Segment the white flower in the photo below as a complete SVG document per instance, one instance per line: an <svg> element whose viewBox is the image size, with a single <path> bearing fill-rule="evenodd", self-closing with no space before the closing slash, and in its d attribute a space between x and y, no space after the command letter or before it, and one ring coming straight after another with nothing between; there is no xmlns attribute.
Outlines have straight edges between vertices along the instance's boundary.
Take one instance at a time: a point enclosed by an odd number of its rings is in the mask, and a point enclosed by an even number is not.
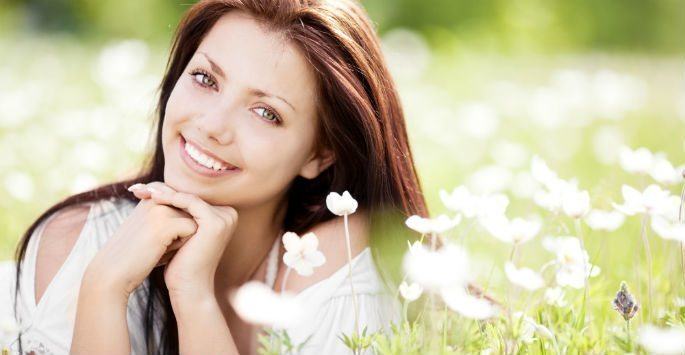
<svg viewBox="0 0 685 355"><path fill-rule="evenodd" d="M579 218L586 214L590 209L590 202L589 193L584 190L579 190L575 180L567 181L558 177L557 173L552 171L542 159L536 155L533 158L531 164L531 173L534 179L543 185L545 189L540 189L534 193L533 199L536 204L554 213L563 212L567 215L573 218Z"/></svg>
<svg viewBox="0 0 685 355"><path fill-rule="evenodd" d="M244 320L249 323L282 328L287 328L298 324L302 318L304 311L303 305L292 295L288 293L277 294L265 284L257 281L249 281L241 286L230 298L233 307L238 315Z"/></svg>
<svg viewBox="0 0 685 355"><path fill-rule="evenodd" d="M352 197L348 191L344 191L342 196L336 192L332 192L327 196L326 201L327 208L335 215L342 216L352 214L357 210L358 204L356 200Z"/></svg>
<svg viewBox="0 0 685 355"><path fill-rule="evenodd" d="M628 146L624 146L619 149L619 162L622 168L627 172L641 174L648 174L652 166L654 157L651 151L643 147L637 149L633 151Z"/></svg>
<svg viewBox="0 0 685 355"><path fill-rule="evenodd" d="M472 296L466 293L463 285L455 285L441 288L440 294L447 307L457 312L465 317L473 319L484 319L491 318L497 315L499 311L496 306L486 299Z"/></svg>
<svg viewBox="0 0 685 355"><path fill-rule="evenodd" d="M558 287L552 288L546 288L544 295L544 299L547 304L558 307L565 307L567 303L564 299L564 292L562 288Z"/></svg>
<svg viewBox="0 0 685 355"><path fill-rule="evenodd" d="M450 193L442 189L438 192L444 205L451 210L459 213L468 218L479 217L504 214L509 203L509 198L502 194L492 194L480 195L472 194L467 187L462 185L457 187Z"/></svg>
<svg viewBox="0 0 685 355"><path fill-rule="evenodd" d="M652 184L647 187L643 192L641 192L627 185L622 185L622 192L624 199L624 203L620 205L613 203L614 208L627 215L634 215L640 213L644 213L652 215L665 213L668 209L670 205L670 191L661 189L658 185Z"/></svg>
<svg viewBox="0 0 685 355"><path fill-rule="evenodd" d="M651 220L651 226L655 233L664 239L675 240L680 242L685 243L685 224L679 223L672 223L667 220L663 217L659 216L653 216Z"/></svg>
<svg viewBox="0 0 685 355"><path fill-rule="evenodd" d="M590 199L588 191L584 190L580 191L576 189L565 189L562 193L562 209L566 215L572 218L579 218L583 216L589 212L590 208Z"/></svg>
<svg viewBox="0 0 685 355"><path fill-rule="evenodd" d="M423 292L423 288L419 284L415 283L411 283L411 285L407 284L406 281L403 281L399 288L400 293L405 300L411 302L419 298Z"/></svg>
<svg viewBox="0 0 685 355"><path fill-rule="evenodd" d="M419 245L411 252L405 253L403 261L403 267L407 275L411 281L416 282L426 289L433 290L437 290L441 287L455 285L455 284L462 285L468 280L469 270L469 262L467 253L461 247L451 244L447 244L436 251L432 251L423 245Z"/></svg>
<svg viewBox="0 0 685 355"><path fill-rule="evenodd" d="M440 234L454 227L460 223L461 219L460 215L455 216L455 218L451 219L444 214L432 219L428 218L424 218L417 215L412 215L404 222L409 228L422 234L426 234L435 233Z"/></svg>
<svg viewBox="0 0 685 355"><path fill-rule="evenodd" d="M556 253L556 261L558 268L556 275L556 281L559 286L568 286L579 289L584 287L586 277L593 277L599 274L600 270L598 266L590 264L588 253L581 247L580 240L575 237L559 237L555 238L549 237L543 238L543 246L550 251Z"/></svg>
<svg viewBox="0 0 685 355"><path fill-rule="evenodd" d="M534 220L527 220L520 218L516 218L509 220L504 216L493 216L479 219L480 224L494 237L504 242L514 244L521 244L534 238L539 232L541 228L541 223Z"/></svg>
<svg viewBox="0 0 685 355"><path fill-rule="evenodd" d="M648 352L656 354L682 354L685 350L685 328L681 327L660 328L650 324L641 326L638 330L638 341Z"/></svg>
<svg viewBox="0 0 685 355"><path fill-rule="evenodd" d="M513 322L519 326L519 338L522 342L529 343L533 342L533 338L536 333L540 336L549 339L554 339L553 333L546 327L537 323L530 317L525 315L520 311L512 314L512 318Z"/></svg>
<svg viewBox="0 0 685 355"><path fill-rule="evenodd" d="M595 230L614 231L620 227L624 223L625 219L625 215L617 211L606 211L596 210L592 209L585 218L585 222L591 229Z"/></svg>
<svg viewBox="0 0 685 355"><path fill-rule="evenodd" d="M510 282L516 285L526 289L532 291L536 290L540 288L544 285L544 280L539 274L532 270L528 268L517 268L512 262L507 262L505 265L505 271L506 275Z"/></svg>
<svg viewBox="0 0 685 355"><path fill-rule="evenodd" d="M676 168L661 154L657 154L654 158L653 163L649 172L649 175L658 182L662 184L668 185L672 185L680 183L683 181L682 171L683 167Z"/></svg>
<svg viewBox="0 0 685 355"><path fill-rule="evenodd" d="M303 276L308 276L312 274L314 268L323 265L326 260L325 256L321 252L317 250L318 246L318 239L314 233L310 232L300 238L296 233L291 232L287 232L283 235L282 239L286 252L283 257L284 263L289 267L295 269L297 273Z"/></svg>

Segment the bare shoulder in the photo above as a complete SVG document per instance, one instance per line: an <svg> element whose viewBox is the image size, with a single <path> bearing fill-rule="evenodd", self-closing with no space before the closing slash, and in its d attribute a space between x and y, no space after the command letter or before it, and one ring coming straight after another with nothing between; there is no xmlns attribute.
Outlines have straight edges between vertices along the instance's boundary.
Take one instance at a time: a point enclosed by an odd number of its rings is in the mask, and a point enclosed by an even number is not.
<svg viewBox="0 0 685 355"><path fill-rule="evenodd" d="M44 227L38 248L36 259L35 274L35 283L36 303L41 298L45 290L60 268L68 256L76 242L86 221L91 206L87 204L80 204L57 211L56 214Z"/></svg>
<svg viewBox="0 0 685 355"><path fill-rule="evenodd" d="M287 281L286 290L296 293L318 282L327 278L347 264L348 260L343 217L337 217L330 220L315 225L307 232L312 232L318 237L319 243L319 250L326 256L326 262L321 266L314 269L314 273L309 276L301 276L294 272L291 272ZM363 251L369 244L369 219L367 211L358 209L354 214L348 216L348 221L350 238L351 252L353 258Z"/></svg>

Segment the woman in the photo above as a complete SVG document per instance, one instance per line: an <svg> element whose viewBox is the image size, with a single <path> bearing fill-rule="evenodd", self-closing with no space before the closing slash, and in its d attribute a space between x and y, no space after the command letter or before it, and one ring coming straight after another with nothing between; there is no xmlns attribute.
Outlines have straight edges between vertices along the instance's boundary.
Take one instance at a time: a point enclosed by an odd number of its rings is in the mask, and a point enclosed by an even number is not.
<svg viewBox="0 0 685 355"><path fill-rule="evenodd" d="M394 309L383 291L369 248L372 227L385 212L401 216L428 215L411 154L399 98L380 52L378 37L361 6L349 0L323 1L285 0L210 0L197 2L186 13L177 30L160 90L154 152L139 176L70 197L47 210L28 228L17 249L15 314L22 323L22 340L13 343L13 349L30 344L22 351L70 352L78 354L106 353L256 353L256 328L238 318L228 302L231 291L250 280L268 281L278 292L287 268L279 259L275 280L268 280L268 255L283 255L280 238L284 231L316 233L327 262L308 277L292 274L284 287L316 310L314 317L288 333L297 339L309 338L302 352L322 354L349 353L337 336L354 330L353 304L359 308L359 323L375 330L394 320ZM358 200L359 208L350 218L353 281L362 283L354 299L349 289L347 252L340 219L328 211L325 201L329 192L347 190Z"/></svg>

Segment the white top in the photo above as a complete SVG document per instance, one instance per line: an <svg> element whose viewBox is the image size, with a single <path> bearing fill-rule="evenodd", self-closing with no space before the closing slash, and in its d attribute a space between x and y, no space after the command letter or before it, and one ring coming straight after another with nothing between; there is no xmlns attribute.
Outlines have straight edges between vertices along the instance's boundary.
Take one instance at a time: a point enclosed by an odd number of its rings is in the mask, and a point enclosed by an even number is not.
<svg viewBox="0 0 685 355"><path fill-rule="evenodd" d="M22 265L18 306L18 321L22 330L22 344L24 352L34 351L38 354L68 354L72 339L79 288L82 277L87 265L136 205L130 200L110 198L92 203L86 222L72 250L36 305L34 288L36 255L42 230L52 216L38 226L31 238ZM354 329L354 311L348 276L348 265L346 264L329 277L306 288L296 295L310 310L307 321L300 322L298 326L287 330L294 344L299 344L311 335L301 354L350 354L338 336L343 333L351 335ZM368 247L352 260L354 289L357 295L360 327L367 326L369 333L383 328L388 331L390 323L400 320L400 303L385 288L374 265L370 250ZM133 355L145 353L143 318L148 282L147 280L129 297L127 318ZM15 265L13 261L0 262L0 322L9 317L14 320L14 301ZM271 260L267 268L267 284L273 287L275 268ZM16 335L9 340L12 355L19 352L19 347ZM0 348L4 345L3 335L0 331ZM279 252L276 243L271 254ZM159 342L159 333L155 332L155 340Z"/></svg>

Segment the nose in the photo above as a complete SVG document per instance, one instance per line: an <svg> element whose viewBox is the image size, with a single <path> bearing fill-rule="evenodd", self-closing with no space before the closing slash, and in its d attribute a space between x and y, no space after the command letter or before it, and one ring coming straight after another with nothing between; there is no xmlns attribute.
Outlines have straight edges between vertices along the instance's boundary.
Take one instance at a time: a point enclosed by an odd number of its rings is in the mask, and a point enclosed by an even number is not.
<svg viewBox="0 0 685 355"><path fill-rule="evenodd" d="M197 118L196 127L201 133L209 139L213 140L220 145L227 145L234 139L234 124L230 118L232 115L228 109L217 107L217 108L208 110L199 117Z"/></svg>

